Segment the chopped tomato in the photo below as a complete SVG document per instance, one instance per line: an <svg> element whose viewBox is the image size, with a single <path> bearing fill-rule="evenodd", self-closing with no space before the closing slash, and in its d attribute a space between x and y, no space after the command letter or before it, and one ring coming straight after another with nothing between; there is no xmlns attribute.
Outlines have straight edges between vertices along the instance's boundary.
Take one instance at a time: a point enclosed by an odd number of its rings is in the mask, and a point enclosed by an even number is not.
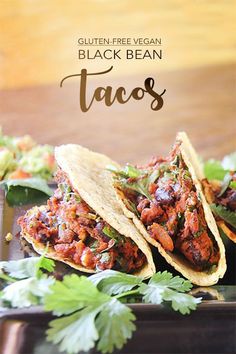
<svg viewBox="0 0 236 354"><path fill-rule="evenodd" d="M141 213L141 220L146 224L150 223L159 216L161 216L163 214L163 210L160 206L155 204L156 203L151 202L150 207L151 208L144 208L142 212Z"/></svg>
<svg viewBox="0 0 236 354"><path fill-rule="evenodd" d="M157 223L153 223L150 227L150 233L152 237L159 241L165 250L172 252L174 249L174 244L171 237L170 237L168 233L164 228L164 227L160 225Z"/></svg>
<svg viewBox="0 0 236 354"><path fill-rule="evenodd" d="M20 169L17 169L17 170L13 172L9 175L9 179L22 179L31 178L32 176L33 175Z"/></svg>
<svg viewBox="0 0 236 354"><path fill-rule="evenodd" d="M58 255L65 259L73 258L74 255L76 250L76 243L75 241L70 244L56 244L54 247L54 248ZM77 264L81 263L75 260L75 263Z"/></svg>
<svg viewBox="0 0 236 354"><path fill-rule="evenodd" d="M154 194L155 193L157 189L157 185L154 183L150 183L148 189L148 190L150 194Z"/></svg>
<svg viewBox="0 0 236 354"><path fill-rule="evenodd" d="M18 140L17 145L20 150L25 151L31 150L35 145L35 143L33 139L28 135L26 135L24 136Z"/></svg>
<svg viewBox="0 0 236 354"><path fill-rule="evenodd" d="M47 153L44 155L44 159L46 163L50 169L53 169L55 165L55 159L53 155L49 153Z"/></svg>
<svg viewBox="0 0 236 354"><path fill-rule="evenodd" d="M95 259L94 255L89 247L86 247L83 251L81 257L81 264L85 267L94 269L96 263L96 259Z"/></svg>

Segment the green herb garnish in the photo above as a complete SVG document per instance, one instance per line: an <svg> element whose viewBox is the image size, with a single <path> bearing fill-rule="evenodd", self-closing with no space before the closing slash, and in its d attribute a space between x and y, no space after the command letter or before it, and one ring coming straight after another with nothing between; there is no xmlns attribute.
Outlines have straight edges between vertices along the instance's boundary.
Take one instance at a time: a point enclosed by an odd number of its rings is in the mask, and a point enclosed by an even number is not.
<svg viewBox="0 0 236 354"><path fill-rule="evenodd" d="M0 182L0 188L5 190L6 198L7 201L10 206L18 206L41 201L51 196L53 192L51 188L50 188L45 180L40 178L31 178L27 179L7 180Z"/></svg>
<svg viewBox="0 0 236 354"><path fill-rule="evenodd" d="M223 181L226 175L227 174L231 171L236 171L236 152L233 153L225 156L222 161L211 159L205 162L204 167L204 173L207 179L210 180L216 180Z"/></svg>
<svg viewBox="0 0 236 354"><path fill-rule="evenodd" d="M128 199L127 198L123 200L123 201L127 208L131 211L137 216L139 216L139 213L136 206L134 202L132 202Z"/></svg>
<svg viewBox="0 0 236 354"><path fill-rule="evenodd" d="M201 299L186 294L192 287L190 282L177 276L173 277L171 273L165 272L159 272L152 276L148 283L144 282L143 278L111 270L107 270L91 276L87 278L76 274L66 275L62 281L55 280L49 273L54 270L54 262L41 256L18 261L0 262L0 276L5 285L0 293L0 305L6 307L13 307L17 308L43 304L45 310L53 313L56 319L50 321L47 333L47 340L59 346L59 350L72 354L82 351L88 351L94 348L103 353L110 353L117 349L121 349L132 335L136 328L135 323L136 318L132 310L128 305L131 300L137 297L146 303L159 304L165 303L170 304L173 310L178 311L182 314L189 314L191 310L195 310Z"/></svg>
<svg viewBox="0 0 236 354"><path fill-rule="evenodd" d="M232 179L232 175L230 173L226 173L226 176L225 174L223 182L222 184L220 194L219 192L218 197L221 197L225 192L230 185L230 183Z"/></svg>
<svg viewBox="0 0 236 354"><path fill-rule="evenodd" d="M129 189L138 193L145 196L147 199L152 200L152 196L150 194L148 190L150 183L154 183L158 177L159 175L159 171L155 170L150 174L133 181L129 181L123 180L123 179L118 182L121 186L121 187L129 190Z"/></svg>
<svg viewBox="0 0 236 354"><path fill-rule="evenodd" d="M120 238L120 235L115 229L110 226L106 225L103 229L102 232L107 236L112 239L117 240Z"/></svg>
<svg viewBox="0 0 236 354"><path fill-rule="evenodd" d="M124 168L119 170L116 166L110 165L107 166L106 169L112 172L118 176L124 177L127 178L136 178L142 175L143 173L143 171L138 169L135 167L129 164L126 164Z"/></svg>
<svg viewBox="0 0 236 354"><path fill-rule="evenodd" d="M236 228L236 213L227 209L223 206L221 205L211 204L211 209L216 216L218 216L222 219L227 223L235 228Z"/></svg>
<svg viewBox="0 0 236 354"><path fill-rule="evenodd" d="M209 180L218 180L222 181L227 173L229 172L229 170L225 170L222 166L220 161L218 161L211 159L204 164L204 173L205 177Z"/></svg>
<svg viewBox="0 0 236 354"><path fill-rule="evenodd" d="M49 288L55 281L55 279L44 274L42 270L50 272L53 271L55 265L53 261L42 257L33 257L16 261L4 262L0 262L0 279L4 280L8 285L4 287L1 293L1 302L4 304L9 304L11 307L18 308L28 307L32 305L38 305L42 304L44 295L50 292Z"/></svg>
<svg viewBox="0 0 236 354"><path fill-rule="evenodd" d="M142 195L143 195L150 200L152 199L152 198L148 190L148 188L150 184L155 182L159 176L160 172L157 170L155 170L151 172L147 170L138 169L135 167L131 165L126 165L123 169L119 170L114 166L107 166L107 169L112 172L113 172L118 183L122 189L126 189L134 191Z"/></svg>

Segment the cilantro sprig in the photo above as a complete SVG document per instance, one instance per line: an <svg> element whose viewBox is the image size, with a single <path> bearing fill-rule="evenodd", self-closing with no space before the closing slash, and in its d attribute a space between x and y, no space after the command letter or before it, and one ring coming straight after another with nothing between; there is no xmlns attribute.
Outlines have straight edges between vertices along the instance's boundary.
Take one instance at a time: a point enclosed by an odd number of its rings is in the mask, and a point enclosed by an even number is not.
<svg viewBox="0 0 236 354"><path fill-rule="evenodd" d="M227 209L227 208L221 205L212 204L210 205L211 209L216 216L218 216L234 228L236 228L236 213Z"/></svg>
<svg viewBox="0 0 236 354"><path fill-rule="evenodd" d="M236 152L225 156L222 161L218 161L213 159L206 161L204 165L204 171L205 175L208 180L217 180L221 182L221 187L217 197L222 197L228 188L236 189L236 181L232 178L236 170ZM234 228L236 228L236 212L231 210L220 204L211 204L211 209L214 215L219 218L224 220L228 224ZM221 230L221 234L225 235L223 230ZM218 227L221 228L221 226Z"/></svg>
<svg viewBox="0 0 236 354"><path fill-rule="evenodd" d="M54 283L55 279L52 277L45 274L44 271L51 272L53 271L55 265L53 261L42 256L40 257L33 257L16 261L0 262L0 278L4 281L6 286L3 289L0 294L0 298L2 303L14 308L21 308L28 307L32 305L38 305L43 304L44 295L50 291L50 286Z"/></svg>
<svg viewBox="0 0 236 354"><path fill-rule="evenodd" d="M42 256L30 258L18 261L0 262L0 279L4 284L0 296L0 306L11 307L24 307L42 304L45 310L52 312L55 318L50 323L46 334L48 341L58 345L60 350L71 354L89 350L95 348L102 353L110 353L117 349L121 349L130 338L135 330L135 316L132 310L127 304L128 300L137 296L142 302L154 304L169 304L173 310L178 311L182 314L189 314L191 310L195 310L201 299L186 294L192 287L192 283L166 271L155 273L147 283L143 278L111 270L106 270L88 277L75 274L67 275L60 281L55 279L51 273L54 269L54 262Z"/></svg>
<svg viewBox="0 0 236 354"><path fill-rule="evenodd" d="M147 303L160 304L163 302L171 303L172 309L179 312L184 315L189 314L191 310L195 310L197 305L201 300L199 299L193 299L191 295L185 294L183 292L189 291L192 287L190 282L179 277L180 276L173 277L171 273L165 271L162 273L158 272L151 278L148 284L143 283L140 288L140 291L143 295L143 300Z"/></svg>
<svg viewBox="0 0 236 354"><path fill-rule="evenodd" d="M104 226L102 232L107 236L112 239L117 240L115 241L119 240L120 236L118 232L113 228L109 225L110 226L106 225L105 228Z"/></svg>
<svg viewBox="0 0 236 354"><path fill-rule="evenodd" d="M236 189L236 185L235 181L232 180L232 171L235 172L236 170L236 152L233 153L225 156L222 161L220 161L212 159L209 160L204 163L204 171L205 177L209 180L215 180L222 181L222 187L219 196L223 194L228 187L235 189Z"/></svg>
<svg viewBox="0 0 236 354"><path fill-rule="evenodd" d="M38 177L34 177L25 179L4 180L0 182L0 189L3 189L5 192L6 199L10 207L11 206L19 206L36 202L43 201L52 195L53 191L48 185L46 181L42 178Z"/></svg>
<svg viewBox="0 0 236 354"><path fill-rule="evenodd" d="M70 353L77 353L81 351L87 351L93 348L97 341L97 348L103 353L112 352L116 346L120 350L123 346L132 335L135 328L134 322L135 318L130 308L118 301L115 297L113 298L107 294L98 290L96 286L87 277L74 275L69 276L65 276L62 282L57 282L51 287L52 293L45 296L45 309L54 313L56 316L64 316L50 322L50 327L47 332L48 340L56 344L60 344L60 350L65 350Z"/></svg>
<svg viewBox="0 0 236 354"><path fill-rule="evenodd" d="M148 189L150 184L155 182L159 176L159 171L157 170L150 171L142 169L139 169L131 165L127 164L123 169L119 170L114 166L107 166L107 170L111 171L116 177L116 179L118 183L121 187L122 189L126 189L134 191L140 194L145 196L147 199L152 200L152 196L150 194Z"/></svg>

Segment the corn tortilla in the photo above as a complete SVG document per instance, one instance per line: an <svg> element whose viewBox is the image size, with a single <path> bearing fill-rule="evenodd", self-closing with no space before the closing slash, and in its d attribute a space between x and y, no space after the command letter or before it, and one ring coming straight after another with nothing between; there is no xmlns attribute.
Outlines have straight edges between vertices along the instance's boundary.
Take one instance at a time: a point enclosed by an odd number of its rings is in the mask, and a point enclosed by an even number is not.
<svg viewBox="0 0 236 354"><path fill-rule="evenodd" d="M137 229L130 219L125 216L117 200L114 188L112 175L106 170L106 166L110 164L119 166L106 156L98 153L93 152L81 146L72 144L59 146L55 148L55 157L58 165L68 178L74 191L78 192L81 197L98 215L123 236L131 238L136 244L146 257L147 261L144 267L137 271L135 274L145 278L151 277L155 272L155 265L153 261L152 253L148 244ZM92 273L96 272L91 269L87 269L82 266L79 266L70 261L61 259L56 253L53 247L49 247L46 255L50 258L64 262L74 268L84 272ZM28 235L21 235L29 242L38 253L42 254L45 250L45 246Z"/></svg>
<svg viewBox="0 0 236 354"><path fill-rule="evenodd" d="M166 259L166 261L185 277L195 284L201 286L210 286L217 283L219 279L224 276L226 269L225 249L216 224L214 217L202 191L200 180L204 177L197 155L191 143L190 142L186 133L182 132L177 134L177 142L180 142L180 152L185 163L190 173L197 192L202 202L205 217L208 226L214 237L219 248L220 258L217 266L211 272L194 270L190 263L183 257L177 254L165 251L161 244L150 236L145 227L138 217L125 206L125 196L120 190L116 189L116 194L125 215L132 220L137 228L148 242L158 249L159 253Z"/></svg>

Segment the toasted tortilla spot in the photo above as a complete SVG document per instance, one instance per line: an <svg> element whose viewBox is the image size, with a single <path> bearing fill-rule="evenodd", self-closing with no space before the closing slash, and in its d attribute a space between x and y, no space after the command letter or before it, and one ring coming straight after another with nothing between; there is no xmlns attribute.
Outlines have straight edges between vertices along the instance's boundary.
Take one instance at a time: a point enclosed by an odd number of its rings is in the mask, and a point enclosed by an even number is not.
<svg viewBox="0 0 236 354"><path fill-rule="evenodd" d="M217 224L223 231L228 238L235 243L236 243L236 233L231 230L226 224L223 220L219 220L221 221L217 221Z"/></svg>
<svg viewBox="0 0 236 354"><path fill-rule="evenodd" d="M226 269L225 249L216 224L214 217L202 191L200 180L204 178L203 172L196 153L188 138L186 133L182 132L177 134L177 142L180 142L180 152L185 163L190 173L197 192L202 202L205 218L209 228L214 237L219 248L220 258L217 266L210 271L196 271L184 257L177 254L165 251L161 244L150 236L144 225L134 213L127 209L124 201L125 197L123 193L116 188L116 194L124 213L128 218L132 219L135 225L147 241L158 249L159 253L166 259L166 261L185 277L195 284L201 286L209 286L217 283L219 279L224 276Z"/></svg>
<svg viewBox="0 0 236 354"><path fill-rule="evenodd" d="M213 301L214 300L223 301L225 300L224 295L217 290L217 289L209 287L199 287L192 289L190 292L191 295L199 297L201 293L205 294L206 295L210 295Z"/></svg>

